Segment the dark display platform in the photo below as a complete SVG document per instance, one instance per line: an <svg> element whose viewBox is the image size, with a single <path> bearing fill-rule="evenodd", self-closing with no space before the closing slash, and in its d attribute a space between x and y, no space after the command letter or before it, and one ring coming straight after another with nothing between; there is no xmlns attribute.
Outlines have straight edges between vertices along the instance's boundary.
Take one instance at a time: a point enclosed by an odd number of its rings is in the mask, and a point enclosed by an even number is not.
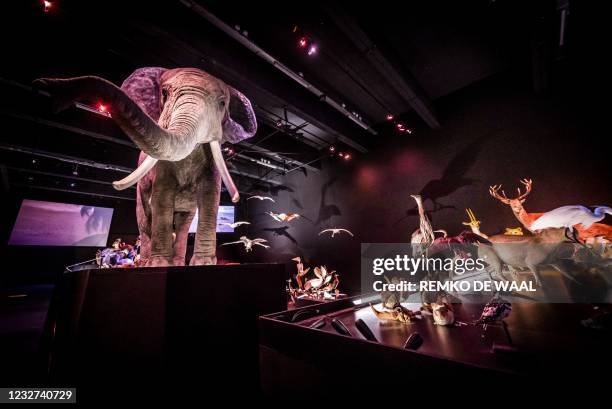
<svg viewBox="0 0 612 409"><path fill-rule="evenodd" d="M284 264L247 264L243 265L87 270L64 274L52 301L48 318L45 344L48 352L48 371L51 383L57 385L76 385L85 391L99 389L101 384L114 388L125 388L125 394L140 385L147 388L164 387L158 393L193 384L201 391L212 390L217 386L230 384L243 390L258 390L257 347L257 316L286 308Z"/></svg>
<svg viewBox="0 0 612 409"><path fill-rule="evenodd" d="M501 325L489 325L485 333L480 325L468 325L447 327L435 325L430 315L409 324L380 321L375 317L364 297L353 298L260 317L260 360L263 389L270 395L297 393L305 388L320 388L328 385L351 387L375 388L379 391L388 386L405 386L411 382L444 378L448 383L477 380L503 385L505 381L516 381L531 379L561 379L565 382L574 382L578 373L589 373L606 368L612 361L609 350L612 334L582 327L580 321L593 315L593 306L584 304L553 304L515 303L511 314L506 320L512 340L512 349ZM456 320L472 323L480 317L483 305L477 304L455 305ZM424 342L416 351L403 348L407 338L412 332L419 332ZM379 342L367 341L355 326L356 319L363 319ZM333 318L342 320L353 336L340 335L330 324ZM326 318L326 325L319 330L308 327L322 318ZM493 353L493 344L501 350ZM407 305L413 310L419 305ZM293 318L296 313L300 314L298 319Z"/></svg>

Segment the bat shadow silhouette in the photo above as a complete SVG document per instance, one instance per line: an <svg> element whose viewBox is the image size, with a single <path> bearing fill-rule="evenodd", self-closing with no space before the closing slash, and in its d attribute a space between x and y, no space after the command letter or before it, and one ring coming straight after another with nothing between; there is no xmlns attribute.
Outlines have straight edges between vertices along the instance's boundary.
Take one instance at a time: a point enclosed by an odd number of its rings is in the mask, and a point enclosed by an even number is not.
<svg viewBox="0 0 612 409"><path fill-rule="evenodd" d="M327 189L336 182L336 178L332 178L325 183L324 183L321 189L321 196L320 203L317 220L315 221L315 225L319 225L323 222L330 220L334 216L340 216L341 212L338 206L334 204L328 204L326 201Z"/></svg>

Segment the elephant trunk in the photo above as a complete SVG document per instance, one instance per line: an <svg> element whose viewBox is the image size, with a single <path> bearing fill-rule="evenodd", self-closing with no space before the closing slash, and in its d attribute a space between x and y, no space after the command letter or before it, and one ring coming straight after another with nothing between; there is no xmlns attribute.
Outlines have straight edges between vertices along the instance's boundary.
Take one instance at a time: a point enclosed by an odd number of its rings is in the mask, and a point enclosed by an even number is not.
<svg viewBox="0 0 612 409"><path fill-rule="evenodd" d="M161 127L152 119L126 94L119 88L105 79L93 76L86 76L67 79L40 79L35 81L35 85L47 89L54 97L55 110L67 109L73 101L94 96L101 98L109 104L109 110L114 120L141 150L153 158L159 160L178 161L189 155L197 144L196 126L174 126L171 131L166 130Z"/></svg>

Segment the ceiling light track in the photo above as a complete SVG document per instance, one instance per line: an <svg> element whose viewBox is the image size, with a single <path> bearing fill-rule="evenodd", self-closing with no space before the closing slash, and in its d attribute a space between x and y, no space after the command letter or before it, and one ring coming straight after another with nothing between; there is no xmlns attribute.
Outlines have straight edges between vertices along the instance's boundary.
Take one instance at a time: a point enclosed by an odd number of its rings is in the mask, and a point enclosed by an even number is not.
<svg viewBox="0 0 612 409"><path fill-rule="evenodd" d="M358 125L372 134L377 136L377 131L360 119L355 117L354 114L332 99L311 83L263 50L238 31L228 25L193 0L178 0L188 8L192 10L251 51L259 57L267 62L306 89L317 96L322 101L323 101L350 119Z"/></svg>

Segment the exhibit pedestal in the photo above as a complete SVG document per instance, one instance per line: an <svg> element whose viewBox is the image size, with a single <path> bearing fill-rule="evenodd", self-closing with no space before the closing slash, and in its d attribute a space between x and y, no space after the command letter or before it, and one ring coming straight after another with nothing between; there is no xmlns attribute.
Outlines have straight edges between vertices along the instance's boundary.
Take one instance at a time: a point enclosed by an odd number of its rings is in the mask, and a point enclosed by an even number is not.
<svg viewBox="0 0 612 409"><path fill-rule="evenodd" d="M259 318L260 332L260 361L262 385L265 394L272 396L295 396L305 390L318 390L349 391L366 396L370 391L401 392L417 383L421 389L424 380L433 387L441 385L435 382L471 382L478 387L503 385L507 382L544 379L549 380L576 381L576 374L588 373L589 367L605 372L611 362L609 351L610 334L580 328L579 317L589 314L593 306L581 304L514 303L511 316L506 319L508 326L506 333L503 325L489 325L486 331L475 323L482 311L483 304L455 304L455 315L460 323L450 326L437 326L429 315L408 323L378 320L371 309L368 296L359 296L341 300L263 316ZM406 341L416 333L423 340L419 345L406 350ZM369 327L373 340L367 339L358 322ZM342 335L334 321L341 322L350 335ZM419 309L420 304L408 305L413 310Z"/></svg>
<svg viewBox="0 0 612 409"><path fill-rule="evenodd" d="M50 383L57 385L74 385L85 388L103 384L112 387L124 386L130 390L137 385L152 387L195 386L200 391L211 391L222 385L254 390L258 389L257 342L257 319L258 315L286 309L285 270L283 264L246 264L240 265L86 270L64 274L57 287L47 321L47 346Z"/></svg>

